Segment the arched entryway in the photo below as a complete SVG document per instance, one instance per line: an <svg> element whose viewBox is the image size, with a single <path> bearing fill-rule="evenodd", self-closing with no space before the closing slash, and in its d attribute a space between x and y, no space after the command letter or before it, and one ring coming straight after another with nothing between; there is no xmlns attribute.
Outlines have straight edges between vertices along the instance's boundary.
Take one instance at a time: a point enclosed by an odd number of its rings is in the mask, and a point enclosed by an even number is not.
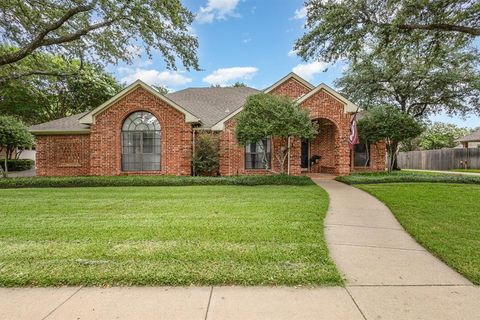
<svg viewBox="0 0 480 320"><path fill-rule="evenodd" d="M301 146L301 166L303 172L335 174L344 174L344 171L349 169L348 146L343 145L338 127L333 121L325 118L318 118L311 121L317 122L318 128L318 132L312 139L302 141ZM346 159L343 153L346 153Z"/></svg>

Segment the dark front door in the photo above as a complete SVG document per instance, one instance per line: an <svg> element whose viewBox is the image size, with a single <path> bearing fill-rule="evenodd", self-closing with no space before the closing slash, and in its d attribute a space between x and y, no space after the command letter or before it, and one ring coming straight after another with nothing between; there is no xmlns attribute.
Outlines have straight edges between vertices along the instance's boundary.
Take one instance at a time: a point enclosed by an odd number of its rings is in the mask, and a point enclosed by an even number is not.
<svg viewBox="0 0 480 320"><path fill-rule="evenodd" d="M308 169L309 165L308 166L309 156L309 141L307 140L302 140L301 145L301 168L304 169Z"/></svg>

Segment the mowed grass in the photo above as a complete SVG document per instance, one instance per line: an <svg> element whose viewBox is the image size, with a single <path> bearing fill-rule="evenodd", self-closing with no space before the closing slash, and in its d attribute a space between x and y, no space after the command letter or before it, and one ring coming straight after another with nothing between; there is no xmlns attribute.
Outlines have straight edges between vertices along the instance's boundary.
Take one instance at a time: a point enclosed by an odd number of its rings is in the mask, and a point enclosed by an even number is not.
<svg viewBox="0 0 480 320"><path fill-rule="evenodd" d="M388 206L406 230L424 247L474 283L480 285L480 185L425 183L396 183L394 184L373 184L356 186L374 195Z"/></svg>
<svg viewBox="0 0 480 320"><path fill-rule="evenodd" d="M133 187L6 189L0 191L0 286L49 286L72 285L102 286L115 285L304 285L338 285L344 283L328 255L323 233L323 221L328 205L327 195L319 186L193 186L171 187Z"/></svg>

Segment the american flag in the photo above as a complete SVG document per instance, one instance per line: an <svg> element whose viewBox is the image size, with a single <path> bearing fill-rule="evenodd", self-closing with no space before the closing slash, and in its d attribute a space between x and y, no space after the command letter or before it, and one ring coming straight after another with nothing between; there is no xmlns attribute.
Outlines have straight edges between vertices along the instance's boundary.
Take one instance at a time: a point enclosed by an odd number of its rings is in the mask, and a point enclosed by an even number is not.
<svg viewBox="0 0 480 320"><path fill-rule="evenodd" d="M354 146L355 145L359 143L358 131L357 126L357 120L356 122L357 113L355 113L351 121L350 126L349 144L349 148L352 150Z"/></svg>

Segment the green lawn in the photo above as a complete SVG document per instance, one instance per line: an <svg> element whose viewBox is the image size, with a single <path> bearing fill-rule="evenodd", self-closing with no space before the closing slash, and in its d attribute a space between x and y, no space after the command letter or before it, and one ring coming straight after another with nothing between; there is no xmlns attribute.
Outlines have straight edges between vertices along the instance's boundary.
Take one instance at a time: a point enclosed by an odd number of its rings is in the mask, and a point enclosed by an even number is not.
<svg viewBox="0 0 480 320"><path fill-rule="evenodd" d="M421 244L426 248L477 285L480 284L480 185L427 183L393 183L389 184L379 184L357 185L361 189L365 190L375 196L387 205L407 231Z"/></svg>
<svg viewBox="0 0 480 320"><path fill-rule="evenodd" d="M327 194L316 185L300 186L190 186L168 187L116 187L9 189L0 190L0 286L119 285L218 285L226 284L253 285L337 285L344 283L328 255L323 233L323 220L328 205Z"/></svg>

